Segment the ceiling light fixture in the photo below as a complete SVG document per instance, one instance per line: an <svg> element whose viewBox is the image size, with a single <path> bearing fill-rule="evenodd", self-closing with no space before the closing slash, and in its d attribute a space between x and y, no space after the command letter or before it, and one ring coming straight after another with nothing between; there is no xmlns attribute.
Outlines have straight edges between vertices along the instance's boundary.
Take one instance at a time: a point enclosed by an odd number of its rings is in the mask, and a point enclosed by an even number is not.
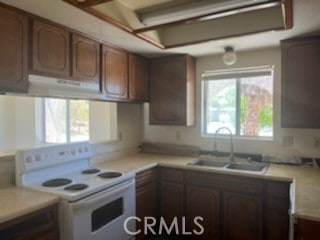
<svg viewBox="0 0 320 240"><path fill-rule="evenodd" d="M223 62L227 65L232 65L236 62L237 58L236 53L235 53L233 48L229 46L228 46L225 48L225 52L223 56Z"/></svg>
<svg viewBox="0 0 320 240"><path fill-rule="evenodd" d="M266 2L269 0L218 0L214 1L210 0L204 0L202 1L196 1L192 3L182 5L149 12L141 14L140 19L141 17L141 22L147 26L151 26L155 25L168 23L182 20L200 16L210 14L212 14L223 11L231 10L235 8L238 8L260 3ZM237 12L233 12L234 14Z"/></svg>

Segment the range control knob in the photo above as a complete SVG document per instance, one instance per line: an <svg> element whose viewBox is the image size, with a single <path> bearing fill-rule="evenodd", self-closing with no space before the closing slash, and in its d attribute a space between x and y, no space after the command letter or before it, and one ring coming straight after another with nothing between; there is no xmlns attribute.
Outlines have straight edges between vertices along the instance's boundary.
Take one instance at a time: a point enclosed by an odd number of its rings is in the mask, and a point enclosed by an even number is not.
<svg viewBox="0 0 320 240"><path fill-rule="evenodd" d="M39 162L40 161L42 160L42 156L40 155L36 155L35 157L35 161Z"/></svg>
<svg viewBox="0 0 320 240"><path fill-rule="evenodd" d="M72 156L73 155L76 155L77 151L76 147L75 149L74 147L71 151Z"/></svg>
<svg viewBox="0 0 320 240"><path fill-rule="evenodd" d="M84 150L80 147L78 150L79 153L81 154L83 151Z"/></svg>
<svg viewBox="0 0 320 240"><path fill-rule="evenodd" d="M32 156L28 156L26 159L27 164L28 163L32 163L34 161L34 157Z"/></svg>

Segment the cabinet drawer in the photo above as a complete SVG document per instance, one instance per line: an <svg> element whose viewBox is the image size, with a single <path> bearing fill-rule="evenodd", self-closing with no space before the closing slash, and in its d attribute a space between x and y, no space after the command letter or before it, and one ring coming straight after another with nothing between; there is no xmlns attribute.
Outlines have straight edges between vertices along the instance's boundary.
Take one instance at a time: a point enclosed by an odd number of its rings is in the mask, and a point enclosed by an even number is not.
<svg viewBox="0 0 320 240"><path fill-rule="evenodd" d="M161 180L163 181L167 181L181 183L183 182L183 172L181 170L171 169L161 169Z"/></svg>
<svg viewBox="0 0 320 240"><path fill-rule="evenodd" d="M147 170L141 173L137 174L136 179L136 189L137 189L143 186L151 183L156 181L157 174L156 173L156 169L150 169L152 170Z"/></svg>
<svg viewBox="0 0 320 240"><path fill-rule="evenodd" d="M284 183L268 182L267 185L267 193L269 197L287 198L289 198L289 183Z"/></svg>
<svg viewBox="0 0 320 240"><path fill-rule="evenodd" d="M230 190L240 192L250 193L254 194L258 194L262 193L263 189L262 181L251 179L239 177L236 177L228 175L221 175L205 174L188 172L186 175L186 182L189 184L199 185L220 188L226 190Z"/></svg>

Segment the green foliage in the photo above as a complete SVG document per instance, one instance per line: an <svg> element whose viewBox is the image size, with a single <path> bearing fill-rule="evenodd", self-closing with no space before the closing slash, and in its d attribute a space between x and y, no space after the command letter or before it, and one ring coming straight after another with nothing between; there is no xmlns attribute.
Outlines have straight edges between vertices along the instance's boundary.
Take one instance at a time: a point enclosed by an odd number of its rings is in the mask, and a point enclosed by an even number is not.
<svg viewBox="0 0 320 240"><path fill-rule="evenodd" d="M273 125L273 106L269 105L271 106L266 107L261 109L259 113L259 126L260 128L267 127L272 127Z"/></svg>
<svg viewBox="0 0 320 240"><path fill-rule="evenodd" d="M225 119L227 122L231 121L232 123L235 122L235 117L234 110L236 106L236 92L235 85L231 85L233 86L227 86L223 89L216 95L211 97L209 101L209 106L214 109L216 110L212 111L209 111L209 121L215 122L216 121L221 121L221 114L227 114L224 116L228 115L229 116Z"/></svg>
<svg viewBox="0 0 320 240"><path fill-rule="evenodd" d="M226 88L222 91L215 97L214 96L211 100L211 106L213 106L220 110L227 107L234 107L236 103L236 96L235 98L236 93L235 86L231 86Z"/></svg>
<svg viewBox="0 0 320 240"><path fill-rule="evenodd" d="M71 122L76 122L87 123L89 120L89 102L87 101L82 100L72 101L71 99L70 104L70 116Z"/></svg>
<svg viewBox="0 0 320 240"><path fill-rule="evenodd" d="M241 113L240 118L242 124L245 120L246 113L248 108L248 102L243 95L242 97L241 95L241 104L240 115Z"/></svg>

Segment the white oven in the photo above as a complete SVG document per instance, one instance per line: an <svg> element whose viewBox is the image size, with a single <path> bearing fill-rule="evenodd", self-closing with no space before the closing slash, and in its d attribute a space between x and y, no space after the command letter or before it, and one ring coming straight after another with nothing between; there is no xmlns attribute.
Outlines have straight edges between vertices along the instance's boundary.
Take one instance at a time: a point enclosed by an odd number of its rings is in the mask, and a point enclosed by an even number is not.
<svg viewBox="0 0 320 240"><path fill-rule="evenodd" d="M134 180L130 180L100 192L73 203L64 200L60 208L60 228L62 240L68 240L72 239L77 240L104 240L108 239L117 240L121 240L130 239L132 236L125 232L124 223L128 217L135 216L135 184ZM133 233L135 229L135 221L129 221L126 227Z"/></svg>
<svg viewBox="0 0 320 240"><path fill-rule="evenodd" d="M134 238L125 231L124 224L127 218L135 215L135 174L128 172L120 172L116 169L107 169L90 166L91 149L89 142L84 142L41 147L17 151L16 156L16 181L17 185L37 190L59 195L62 200L59 209L59 219L61 240L128 240ZM135 221L128 221L127 229L131 232L135 232Z"/></svg>

